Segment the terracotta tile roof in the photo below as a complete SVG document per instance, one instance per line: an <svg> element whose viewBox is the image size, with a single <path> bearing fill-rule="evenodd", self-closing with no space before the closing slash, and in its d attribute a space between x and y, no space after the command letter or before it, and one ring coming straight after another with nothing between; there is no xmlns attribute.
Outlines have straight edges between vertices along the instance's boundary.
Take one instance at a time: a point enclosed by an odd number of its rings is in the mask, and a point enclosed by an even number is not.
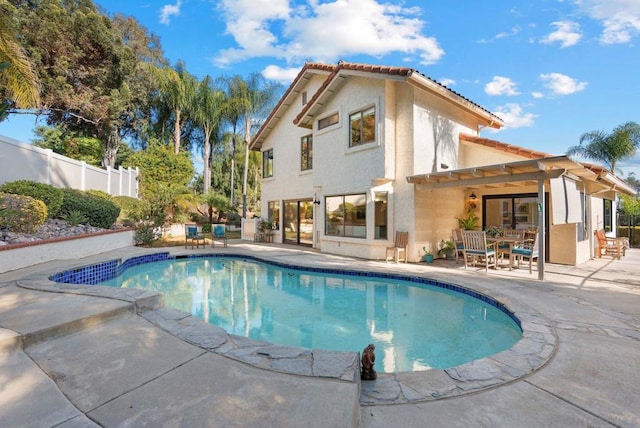
<svg viewBox="0 0 640 428"><path fill-rule="evenodd" d="M444 89L454 95L469 103L474 107L497 119L500 123L502 120L488 110L482 107L444 85L412 68L406 67L401 67L377 65L339 61L337 66L333 66L333 71L303 109L294 120L294 124L298 124L310 109L332 83L341 70L355 71L382 74L392 76L401 76L408 77L414 74L418 75Z"/></svg>
<svg viewBox="0 0 640 428"><path fill-rule="evenodd" d="M477 136L461 133L459 137L461 141L465 141L485 146L509 153L514 154L530 159L535 159L555 157L556 156L543 152L541 152L519 146L509 144Z"/></svg>

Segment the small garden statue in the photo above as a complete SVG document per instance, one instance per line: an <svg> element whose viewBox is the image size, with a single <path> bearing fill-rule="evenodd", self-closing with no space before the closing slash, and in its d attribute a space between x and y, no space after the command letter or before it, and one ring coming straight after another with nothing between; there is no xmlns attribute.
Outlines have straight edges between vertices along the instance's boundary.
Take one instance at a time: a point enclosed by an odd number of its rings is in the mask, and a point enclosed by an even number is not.
<svg viewBox="0 0 640 428"><path fill-rule="evenodd" d="M375 358L375 348L374 344L370 344L364 348L362 355L361 363L361 380L373 380L377 379L377 374L374 368Z"/></svg>

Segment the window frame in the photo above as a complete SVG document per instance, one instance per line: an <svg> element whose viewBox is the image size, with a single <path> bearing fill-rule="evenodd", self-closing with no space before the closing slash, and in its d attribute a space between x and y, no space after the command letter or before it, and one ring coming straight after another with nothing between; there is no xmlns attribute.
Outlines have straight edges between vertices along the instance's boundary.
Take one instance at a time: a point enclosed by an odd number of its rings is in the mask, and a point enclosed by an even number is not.
<svg viewBox="0 0 640 428"><path fill-rule="evenodd" d="M273 148L262 151L262 179L271 178L274 176L274 159Z"/></svg>
<svg viewBox="0 0 640 428"><path fill-rule="evenodd" d="M300 165L301 171L307 171L313 169L313 134L309 134L304 136L300 140ZM306 144L306 151L305 148L305 142Z"/></svg>
<svg viewBox="0 0 640 428"><path fill-rule="evenodd" d="M340 122L340 115L337 111L328 115L318 119L317 125L317 129L318 131L326 129L339 124Z"/></svg>
<svg viewBox="0 0 640 428"><path fill-rule="evenodd" d="M367 193L356 193L352 194L325 196L325 236L362 239L367 239ZM363 198L364 202L359 205L354 205L353 211L347 212L345 208L349 198L353 200L355 198ZM337 209L333 209L333 212L328 211L335 206L334 202L338 202L341 198L341 203L338 203L338 207L342 207L341 211L336 215ZM347 230L351 230L353 232L347 235ZM355 233L357 231L364 231L361 234ZM336 221L331 219L339 219Z"/></svg>
<svg viewBox="0 0 640 428"><path fill-rule="evenodd" d="M348 117L349 121L349 148L353 148L376 143L377 139L377 130L376 109L376 105L370 105L352 113L350 113ZM369 122L366 118L373 116L373 119L371 125L371 131L373 135L373 138L365 141L366 130ZM358 122L359 126L358 135L358 141L354 142L354 122Z"/></svg>

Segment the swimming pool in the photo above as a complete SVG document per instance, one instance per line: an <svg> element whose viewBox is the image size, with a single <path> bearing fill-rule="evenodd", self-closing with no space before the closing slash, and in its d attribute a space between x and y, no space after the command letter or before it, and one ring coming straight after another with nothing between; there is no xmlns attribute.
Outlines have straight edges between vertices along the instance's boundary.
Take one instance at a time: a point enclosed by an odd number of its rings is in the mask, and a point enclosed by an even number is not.
<svg viewBox="0 0 640 428"><path fill-rule="evenodd" d="M357 273L337 274L335 270L321 269L297 269L260 262L247 257L202 257L172 258L165 255L152 259L129 259L123 263L112 261L54 275L51 279L59 282L98 283L119 273L125 273L124 287L140 288L162 292L168 305L184 311L224 328L230 333L279 344L314 349L359 351L370 342L376 344L377 370L387 372L409 371L451 367L508 349L521 338L522 333L515 317L499 303L478 293L450 284L438 283L422 278L405 278L395 275ZM108 284L114 287L119 280L109 280Z"/></svg>

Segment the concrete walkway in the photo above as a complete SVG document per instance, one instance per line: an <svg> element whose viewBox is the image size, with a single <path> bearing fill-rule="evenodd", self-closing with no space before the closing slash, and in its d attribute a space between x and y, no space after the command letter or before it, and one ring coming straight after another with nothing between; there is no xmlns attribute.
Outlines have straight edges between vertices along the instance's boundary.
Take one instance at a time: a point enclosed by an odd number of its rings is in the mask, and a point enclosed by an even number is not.
<svg viewBox="0 0 640 428"><path fill-rule="evenodd" d="M452 262L399 265L349 259L281 245L257 244L235 241L226 250L171 248L171 253L223 252L254 255L293 264L396 272L429 277L461 285L495 296L502 302L545 320L526 326L550 325L554 351L530 372L497 383L489 379L473 393L465 393L457 382L456 392L426 399L411 399L420 387L431 392L442 379L434 378L408 392L411 382L423 374L382 375L376 382L364 382L361 391L352 355L277 348L229 336L212 325L204 327L185 315L159 306L157 294L129 290L106 296L98 287L90 291L83 287L52 287L46 276L76 266L150 252L136 248L77 261L56 261L0 275L0 427L166 426L311 427L532 426L603 426L640 427L640 250L630 250L622 260L596 259L577 267L548 265L544 283L525 269L510 271L503 269L485 274L483 270L466 270ZM388 386L399 379L405 381L397 390Z"/></svg>

